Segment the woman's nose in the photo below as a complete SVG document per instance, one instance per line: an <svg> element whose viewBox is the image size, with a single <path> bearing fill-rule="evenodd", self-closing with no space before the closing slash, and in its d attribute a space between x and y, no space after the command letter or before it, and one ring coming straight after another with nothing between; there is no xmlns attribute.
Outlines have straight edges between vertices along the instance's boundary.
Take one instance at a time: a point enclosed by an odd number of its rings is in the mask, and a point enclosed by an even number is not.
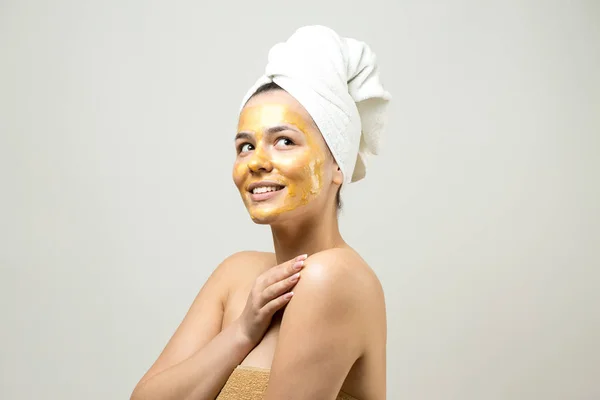
<svg viewBox="0 0 600 400"><path fill-rule="evenodd" d="M257 149L254 153L251 160L248 163L248 167L251 172L256 173L261 171L266 172L270 172L273 168L272 164L269 158L262 151Z"/></svg>

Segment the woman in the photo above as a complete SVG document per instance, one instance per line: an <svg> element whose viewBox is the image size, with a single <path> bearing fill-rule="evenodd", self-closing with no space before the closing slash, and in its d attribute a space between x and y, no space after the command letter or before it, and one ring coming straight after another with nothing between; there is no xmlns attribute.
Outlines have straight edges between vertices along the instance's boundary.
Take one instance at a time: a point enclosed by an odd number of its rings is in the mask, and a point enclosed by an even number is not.
<svg viewBox="0 0 600 400"><path fill-rule="evenodd" d="M386 397L386 322L383 292L377 277L365 262L341 237L337 221L340 185L361 179L365 175L364 155L375 150L389 96L380 84L374 55L365 43L339 36L328 27L312 26L298 29L287 42L276 45L270 52L266 72L248 92L242 104L235 142L237 154L233 172L233 179L254 222L271 226L275 253L245 252L234 254L217 267L199 293L181 324L159 357L135 388L131 399L345 399L378 400Z"/></svg>

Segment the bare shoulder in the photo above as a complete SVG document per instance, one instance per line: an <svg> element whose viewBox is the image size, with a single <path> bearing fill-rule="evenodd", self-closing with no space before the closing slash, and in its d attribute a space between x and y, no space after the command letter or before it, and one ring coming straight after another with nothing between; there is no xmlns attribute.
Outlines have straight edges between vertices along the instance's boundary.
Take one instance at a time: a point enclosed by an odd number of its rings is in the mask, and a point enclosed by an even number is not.
<svg viewBox="0 0 600 400"><path fill-rule="evenodd" d="M238 284L246 279L258 268L269 263L274 256L270 253L255 251L241 251L232 254L221 261L212 272L200 290L191 308L196 309L195 304L216 301L220 302L222 309L230 291Z"/></svg>
<svg viewBox="0 0 600 400"><path fill-rule="evenodd" d="M372 307L383 302L383 289L377 276L368 264L357 252L350 248L333 248L311 255L306 261L306 266L302 273L302 281L314 285L326 285L329 289L329 293L333 295L342 296L351 302L370 303Z"/></svg>
<svg viewBox="0 0 600 400"><path fill-rule="evenodd" d="M271 371L271 375L265 399L279 399L290 393L303 393L304 398L334 398L347 380L351 382L363 382L371 377L365 374L366 369L373 370L371 365L355 370L355 378L348 378L358 360L384 359L381 355L384 349L374 349L373 343L385 343L385 311L381 286L375 274L363 259L353 249L331 249L310 255L300 273L300 279L294 289L294 295L284 311ZM343 387L354 393L368 392L356 384Z"/></svg>
<svg viewBox="0 0 600 400"><path fill-rule="evenodd" d="M212 340L221 330L227 300L230 291L236 283L243 282L244 278L248 279L249 274L255 269L272 261L274 255L267 253L250 251L236 252L223 260L213 271L197 295L184 318L155 363L139 382L143 382L159 372L179 363L188 358Z"/></svg>
<svg viewBox="0 0 600 400"><path fill-rule="evenodd" d="M327 320L337 324L343 316L345 323L351 326L368 326L385 324L385 302L383 290L380 281L372 269L357 252L351 249L339 249L335 248L313 254L305 261L305 267L301 272L301 278L294 289L294 295L288 307L291 311L288 320L296 313L302 312L303 309L315 316L320 316L319 321ZM356 329L356 334L361 329Z"/></svg>
<svg viewBox="0 0 600 400"><path fill-rule="evenodd" d="M215 272L228 274L232 273L236 274L245 271L264 268L267 265L272 265L275 261L275 257L274 253L257 251L241 251L234 253L223 260L215 270Z"/></svg>
<svg viewBox="0 0 600 400"><path fill-rule="evenodd" d="M253 261L271 261L275 259L275 255L271 252L254 251L248 250L236 252L229 256L224 260L222 264L226 264L231 266Z"/></svg>

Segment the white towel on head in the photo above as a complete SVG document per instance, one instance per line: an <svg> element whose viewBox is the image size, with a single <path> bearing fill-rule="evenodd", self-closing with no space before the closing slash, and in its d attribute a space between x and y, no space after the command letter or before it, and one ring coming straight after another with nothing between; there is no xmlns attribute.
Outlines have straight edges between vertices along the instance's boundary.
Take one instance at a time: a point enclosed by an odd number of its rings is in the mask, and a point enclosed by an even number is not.
<svg viewBox="0 0 600 400"><path fill-rule="evenodd" d="M269 52L268 61L265 72L251 88L243 99L242 107L261 85L273 82L280 86L296 99L312 117L322 134L343 174L345 183L353 182L362 179L366 172L366 157L370 154L377 154L381 135L386 119L386 109L391 96L383 87L380 81L375 55L366 43L350 38L343 38L330 28L322 26L306 26L298 29L286 42L276 44Z"/></svg>

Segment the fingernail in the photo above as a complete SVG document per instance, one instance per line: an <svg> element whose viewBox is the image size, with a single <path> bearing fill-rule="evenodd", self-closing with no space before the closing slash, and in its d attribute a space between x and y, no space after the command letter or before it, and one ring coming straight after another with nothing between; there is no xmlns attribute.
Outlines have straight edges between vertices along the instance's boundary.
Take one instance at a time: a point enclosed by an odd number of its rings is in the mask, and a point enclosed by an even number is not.
<svg viewBox="0 0 600 400"><path fill-rule="evenodd" d="M300 270L304 264L304 261L296 261L298 262L294 263L293 268L296 270Z"/></svg>
<svg viewBox="0 0 600 400"><path fill-rule="evenodd" d="M296 282L299 278L300 277L300 273L297 273L293 275L292 276L290 279L291 282Z"/></svg>
<svg viewBox="0 0 600 400"><path fill-rule="evenodd" d="M285 294L284 297L286 299L290 299L292 297L294 293L293 292L289 292Z"/></svg>
<svg viewBox="0 0 600 400"><path fill-rule="evenodd" d="M299 256L295 259L298 261L302 261L307 259L307 254L304 254Z"/></svg>

